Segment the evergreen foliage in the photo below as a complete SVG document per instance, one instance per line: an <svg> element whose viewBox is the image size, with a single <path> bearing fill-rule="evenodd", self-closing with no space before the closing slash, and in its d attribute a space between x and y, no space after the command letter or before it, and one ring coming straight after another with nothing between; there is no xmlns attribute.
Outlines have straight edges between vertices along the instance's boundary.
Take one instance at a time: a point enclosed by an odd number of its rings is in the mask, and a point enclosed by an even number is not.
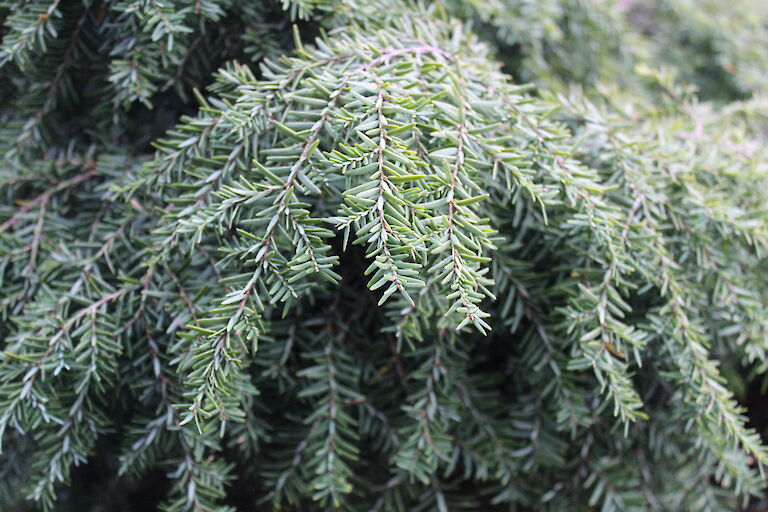
<svg viewBox="0 0 768 512"><path fill-rule="evenodd" d="M768 366L768 86L768 11L760 0L542 0L342 0L72 0L0 1L0 154L0 509L213 511L242 510L458 511L479 510L730 511L762 496L768 457L759 416L745 408L748 394L759 394Z"/></svg>

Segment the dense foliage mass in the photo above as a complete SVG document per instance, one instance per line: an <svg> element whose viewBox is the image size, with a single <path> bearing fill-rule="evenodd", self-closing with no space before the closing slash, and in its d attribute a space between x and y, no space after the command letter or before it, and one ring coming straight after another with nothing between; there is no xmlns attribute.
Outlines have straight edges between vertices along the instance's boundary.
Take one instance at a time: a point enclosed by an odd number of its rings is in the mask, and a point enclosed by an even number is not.
<svg viewBox="0 0 768 512"><path fill-rule="evenodd" d="M760 400L768 346L768 86L768 9L761 0L438 0L297 0L8 0L1 2L0 91L0 509L219 511L284 510L417 511L504 510L701 511L734 510L761 495L768 452L760 437L766 421L745 403Z"/></svg>

